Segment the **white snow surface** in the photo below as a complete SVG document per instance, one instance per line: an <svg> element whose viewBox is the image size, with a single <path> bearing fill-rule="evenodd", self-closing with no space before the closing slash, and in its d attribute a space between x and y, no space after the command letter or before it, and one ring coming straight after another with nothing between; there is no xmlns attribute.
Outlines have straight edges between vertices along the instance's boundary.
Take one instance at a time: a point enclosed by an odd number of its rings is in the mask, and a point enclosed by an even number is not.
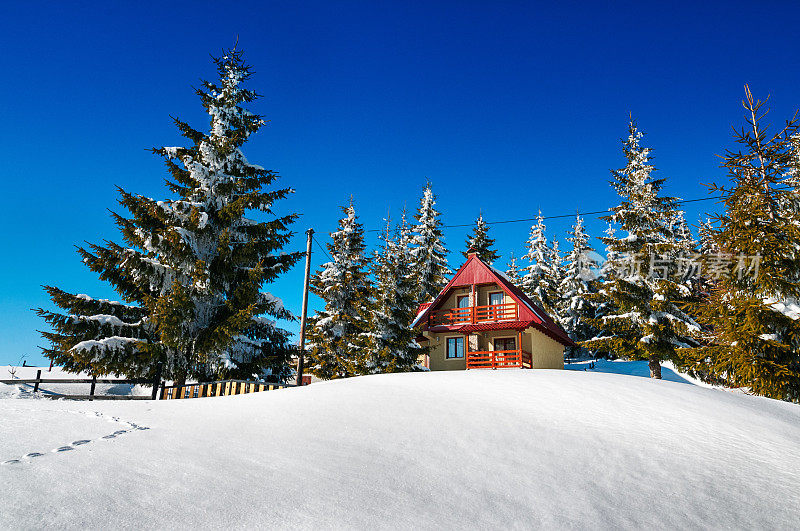
<svg viewBox="0 0 800 531"><path fill-rule="evenodd" d="M0 464L0 479L0 527L73 529L197 527L206 528L398 528L679 529L686 528L797 529L800 519L800 406L675 382L580 370L469 371L374 375L248 395L163 402L80 402L0 399ZM607 364L622 371L626 365Z"/></svg>

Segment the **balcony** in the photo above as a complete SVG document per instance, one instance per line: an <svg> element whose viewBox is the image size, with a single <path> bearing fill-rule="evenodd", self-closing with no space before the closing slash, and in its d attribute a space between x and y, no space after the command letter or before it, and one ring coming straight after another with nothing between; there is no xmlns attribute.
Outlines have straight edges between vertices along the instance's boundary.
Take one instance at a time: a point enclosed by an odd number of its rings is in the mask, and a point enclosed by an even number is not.
<svg viewBox="0 0 800 531"><path fill-rule="evenodd" d="M519 315L519 309L517 304L513 302L495 305L477 306L461 308L454 308L447 310L440 310L433 312L429 315L429 326L446 325L456 325L517 320Z"/></svg>
<svg viewBox="0 0 800 531"><path fill-rule="evenodd" d="M520 349L516 350L478 351L466 352L466 369L487 369L510 368L532 368L532 360L531 353Z"/></svg>

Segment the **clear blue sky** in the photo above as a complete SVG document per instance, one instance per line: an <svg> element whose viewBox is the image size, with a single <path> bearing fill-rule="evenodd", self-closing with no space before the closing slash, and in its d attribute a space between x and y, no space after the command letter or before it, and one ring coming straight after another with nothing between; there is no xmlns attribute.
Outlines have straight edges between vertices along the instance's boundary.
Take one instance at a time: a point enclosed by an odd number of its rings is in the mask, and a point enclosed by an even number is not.
<svg viewBox="0 0 800 531"><path fill-rule="evenodd" d="M36 330L43 325L29 309L49 303L39 285L52 284L71 291L112 298L116 295L82 265L73 249L77 243L119 238L106 209L117 208L114 184L157 198L166 197L162 162L145 148L180 143L170 114L204 127L205 117L191 88L199 78L215 75L208 56L239 40L256 72L251 85L264 96L253 108L271 121L245 148L250 161L281 172L281 183L298 191L279 208L302 213L292 249L302 249L303 230L313 226L323 242L351 193L366 228L379 228L388 209L414 208L426 178L433 182L445 224L469 223L482 208L486 220L532 217L538 208L551 215L608 208L617 200L608 183L608 170L623 164L618 141L625 133L628 111L633 112L654 151L660 174L668 178L667 192L687 199L707 195L702 183L724 179L715 156L731 145L730 126L741 123L742 84L749 83L757 97L771 93L774 123L789 117L800 104L800 56L797 52L798 2L643 3L567 2L239 2L97 2L6 2L0 10L1 86L0 170L3 194L0 215L0 364L14 363L24 354L31 363L43 363ZM524 223L493 226L503 267L510 251L520 255L530 226ZM303 269L300 265L269 288L299 313ZM453 266L458 266L467 229L446 230ZM552 221L547 231L562 240L570 220ZM690 222L715 205L701 202L688 208ZM590 218L588 226L595 237L603 225Z"/></svg>

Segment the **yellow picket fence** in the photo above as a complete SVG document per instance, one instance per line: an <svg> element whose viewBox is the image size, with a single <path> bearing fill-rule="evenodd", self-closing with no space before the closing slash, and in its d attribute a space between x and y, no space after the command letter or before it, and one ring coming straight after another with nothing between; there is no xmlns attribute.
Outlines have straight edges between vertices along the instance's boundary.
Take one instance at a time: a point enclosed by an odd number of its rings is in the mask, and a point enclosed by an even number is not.
<svg viewBox="0 0 800 531"><path fill-rule="evenodd" d="M236 380L223 380L214 382L187 384L181 386L173 385L172 386L162 385L159 395L160 400L181 399L227 396L251 393L275 390L296 386L292 384L270 383L254 381Z"/></svg>

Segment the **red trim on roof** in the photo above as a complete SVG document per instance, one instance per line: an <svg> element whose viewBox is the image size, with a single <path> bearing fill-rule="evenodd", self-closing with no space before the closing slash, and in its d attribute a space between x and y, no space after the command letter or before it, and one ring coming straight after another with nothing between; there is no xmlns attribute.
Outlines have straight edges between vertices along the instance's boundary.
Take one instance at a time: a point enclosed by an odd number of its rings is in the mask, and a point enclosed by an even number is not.
<svg viewBox="0 0 800 531"><path fill-rule="evenodd" d="M506 321L486 323L481 323L461 325L458 331L465 332L491 331L494 330L523 330L533 325L535 321L529 320L524 321Z"/></svg>

